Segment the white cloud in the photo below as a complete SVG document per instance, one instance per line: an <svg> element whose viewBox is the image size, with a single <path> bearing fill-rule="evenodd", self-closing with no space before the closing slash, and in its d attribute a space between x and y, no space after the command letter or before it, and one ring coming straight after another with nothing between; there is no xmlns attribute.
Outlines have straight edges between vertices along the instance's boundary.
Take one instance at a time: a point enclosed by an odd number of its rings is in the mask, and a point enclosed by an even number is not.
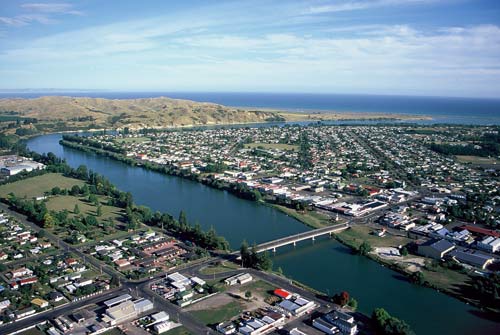
<svg viewBox="0 0 500 335"><path fill-rule="evenodd" d="M59 15L83 15L83 12L79 11L73 9L73 5L65 3L30 3L26 4L22 4L21 7L29 13L25 13L10 17L0 17L0 23L8 26L17 27L26 26L34 22L42 24L53 24L59 22L53 17Z"/></svg>
<svg viewBox="0 0 500 335"><path fill-rule="evenodd" d="M423 4L427 3L436 2L436 0L363 0L358 0L356 1L346 1L338 2L331 4L311 6L306 13L313 14L317 14L330 13L363 10L380 7L393 6L398 6L416 4Z"/></svg>
<svg viewBox="0 0 500 335"><path fill-rule="evenodd" d="M73 9L73 5L66 3L28 3L20 5L21 7L29 10L41 12L46 13L56 13L63 14L80 15L84 13Z"/></svg>

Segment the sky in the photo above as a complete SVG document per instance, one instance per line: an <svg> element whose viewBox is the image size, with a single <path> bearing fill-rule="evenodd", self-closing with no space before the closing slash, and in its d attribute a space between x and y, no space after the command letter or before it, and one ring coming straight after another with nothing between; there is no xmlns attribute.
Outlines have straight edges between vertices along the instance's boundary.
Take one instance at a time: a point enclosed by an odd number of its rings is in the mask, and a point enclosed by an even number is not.
<svg viewBox="0 0 500 335"><path fill-rule="evenodd" d="M0 0L0 89L87 89L125 91L281 92L428 95L500 98L500 0L374 0L246 1L94 0L43 2Z"/></svg>

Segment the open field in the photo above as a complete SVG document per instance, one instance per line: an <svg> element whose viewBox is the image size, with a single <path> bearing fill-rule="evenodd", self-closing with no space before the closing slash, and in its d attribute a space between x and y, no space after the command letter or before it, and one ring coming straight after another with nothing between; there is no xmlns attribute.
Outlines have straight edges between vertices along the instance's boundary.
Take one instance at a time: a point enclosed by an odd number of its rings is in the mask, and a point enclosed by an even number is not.
<svg viewBox="0 0 500 335"><path fill-rule="evenodd" d="M215 265L206 267L199 272L205 275L210 275L222 273L237 269L240 268L235 264L231 262L225 261L220 264Z"/></svg>
<svg viewBox="0 0 500 335"><path fill-rule="evenodd" d="M412 241L411 239L404 237L387 234L383 237L379 237L370 233L376 229L366 226L361 226L357 225L338 233L339 238L340 237L349 244L358 247L366 240L372 247L397 247L400 245L404 245Z"/></svg>
<svg viewBox="0 0 500 335"><path fill-rule="evenodd" d="M215 308L204 310L197 310L191 312L194 316L205 324L208 325L218 324L218 323L229 320L243 312L242 304L237 301L233 300L224 305L220 305Z"/></svg>
<svg viewBox="0 0 500 335"><path fill-rule="evenodd" d="M151 140L149 137L127 137L129 138L125 138L117 139L116 142L121 143L140 143L147 142Z"/></svg>
<svg viewBox="0 0 500 335"><path fill-rule="evenodd" d="M80 211L80 215L96 215L96 206L88 202L86 198L77 197L73 196L67 196L62 195L51 197L47 202L47 206L48 210L61 211L65 209L69 211L69 215L70 217L74 215L73 211L75 206L78 205ZM107 199L104 197L99 197L99 201L102 206L102 215L98 218L101 220L105 220L111 217L116 223L120 222L119 220L122 216L122 212L120 208L105 205Z"/></svg>
<svg viewBox="0 0 500 335"><path fill-rule="evenodd" d="M319 212L315 211L299 211L284 206L278 205L271 205L286 214L294 218L308 226L314 228L320 228L334 224L330 219L330 217Z"/></svg>
<svg viewBox="0 0 500 335"><path fill-rule="evenodd" d="M299 121L325 121L348 120L427 120L432 119L431 117L418 115L409 115L385 113L341 112L328 111L324 113L311 113L303 112L299 113L285 112L281 112L278 114L290 122Z"/></svg>
<svg viewBox="0 0 500 335"><path fill-rule="evenodd" d="M77 185L81 186L85 183L80 180L63 176L62 174L54 173L49 173L43 175L3 185L0 186L0 197L6 197L9 193L13 193L18 197L25 197L30 198L44 195L44 192L51 191L52 188L57 186L62 189L70 189L72 186Z"/></svg>
<svg viewBox="0 0 500 335"><path fill-rule="evenodd" d="M245 148L251 148L249 149L256 148L271 149L275 149L289 151L295 151L299 150L297 145L293 145L277 143L247 143L249 144L245 144Z"/></svg>
<svg viewBox="0 0 500 335"><path fill-rule="evenodd" d="M460 286L466 285L466 283L470 278L468 275L449 269L439 266L437 271L430 271L426 269L423 269L424 278L431 283L437 288L444 291L448 291L452 293L459 294L461 293Z"/></svg>
<svg viewBox="0 0 500 335"><path fill-rule="evenodd" d="M191 334L185 327L181 326L170 330L163 334L168 335L189 335Z"/></svg>
<svg viewBox="0 0 500 335"><path fill-rule="evenodd" d="M494 158L483 157L475 156L457 155L456 158L458 162L464 163L479 164L479 165L483 164L487 164L491 165L492 164L496 164L500 162L498 159Z"/></svg>

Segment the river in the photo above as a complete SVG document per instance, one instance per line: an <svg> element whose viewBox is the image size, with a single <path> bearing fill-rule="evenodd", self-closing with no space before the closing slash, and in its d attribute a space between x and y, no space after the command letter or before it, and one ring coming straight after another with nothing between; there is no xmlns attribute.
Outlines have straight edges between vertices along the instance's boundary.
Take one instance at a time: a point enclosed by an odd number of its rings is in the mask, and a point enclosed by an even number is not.
<svg viewBox="0 0 500 335"><path fill-rule="evenodd" d="M352 255L349 249L335 241L326 239L320 239L313 243L309 241L300 243L296 248L289 247L279 250L274 257L275 268L281 267L285 275L302 282L318 290L332 294L345 290L359 301L359 311L369 314L375 307L384 307L392 314L405 320L419 334L500 334L500 323L488 319L478 309L436 291L411 284L399 274L363 257ZM199 222L203 228L214 227L218 233L226 237L233 248L237 248L245 238L249 243L258 243L307 230L301 223L272 208L237 198L223 191L213 189L195 182L150 171L137 167L132 167L112 159L59 146L60 134L51 134L33 138L27 143L30 149L40 153L52 152L58 156L63 158L73 167L83 164L92 170L105 176L121 190L131 192L136 203L177 216L181 209L187 212L188 219L192 222Z"/></svg>

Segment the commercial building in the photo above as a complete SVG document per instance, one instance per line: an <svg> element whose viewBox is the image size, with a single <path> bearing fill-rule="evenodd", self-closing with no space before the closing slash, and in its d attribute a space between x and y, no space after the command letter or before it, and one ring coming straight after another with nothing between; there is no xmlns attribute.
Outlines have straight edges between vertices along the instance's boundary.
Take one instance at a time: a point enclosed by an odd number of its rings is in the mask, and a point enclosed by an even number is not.
<svg viewBox="0 0 500 335"><path fill-rule="evenodd" d="M442 259L447 253L451 251L455 248L454 244L446 240L442 239L443 240L430 240L418 246L418 253L426 257L437 259Z"/></svg>

